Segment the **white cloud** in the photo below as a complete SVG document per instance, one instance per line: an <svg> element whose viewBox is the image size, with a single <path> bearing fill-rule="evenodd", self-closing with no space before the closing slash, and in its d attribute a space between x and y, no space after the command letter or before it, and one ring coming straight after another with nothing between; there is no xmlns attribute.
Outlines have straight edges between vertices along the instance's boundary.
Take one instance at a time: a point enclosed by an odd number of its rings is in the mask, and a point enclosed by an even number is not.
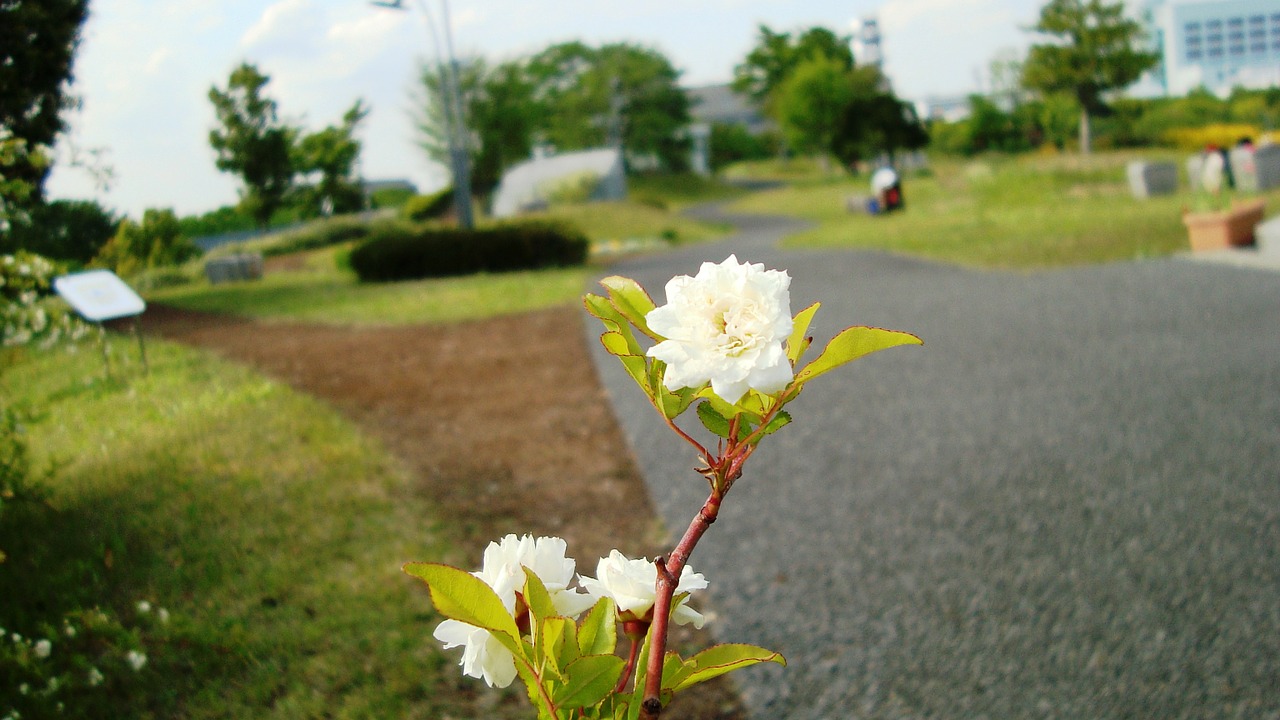
<svg viewBox="0 0 1280 720"><path fill-rule="evenodd" d="M270 49L274 46L294 46L298 44L305 44L315 27L314 19L317 14L313 8L311 0L281 0L266 9L256 23L249 27L242 37L241 46L247 49Z"/></svg>
<svg viewBox="0 0 1280 720"><path fill-rule="evenodd" d="M173 54L169 47L165 46L154 51L147 60L144 66L144 72L148 75L155 75L159 73Z"/></svg>

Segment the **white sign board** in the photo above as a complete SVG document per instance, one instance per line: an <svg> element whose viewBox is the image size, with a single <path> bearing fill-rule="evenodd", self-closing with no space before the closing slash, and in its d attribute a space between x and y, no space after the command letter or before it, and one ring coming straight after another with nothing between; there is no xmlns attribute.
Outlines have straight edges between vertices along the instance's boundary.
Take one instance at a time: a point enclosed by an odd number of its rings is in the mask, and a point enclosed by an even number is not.
<svg viewBox="0 0 1280 720"><path fill-rule="evenodd" d="M138 315L145 311L145 301L121 279L109 270L93 270L54 278L54 290L79 314L87 321L97 322Z"/></svg>

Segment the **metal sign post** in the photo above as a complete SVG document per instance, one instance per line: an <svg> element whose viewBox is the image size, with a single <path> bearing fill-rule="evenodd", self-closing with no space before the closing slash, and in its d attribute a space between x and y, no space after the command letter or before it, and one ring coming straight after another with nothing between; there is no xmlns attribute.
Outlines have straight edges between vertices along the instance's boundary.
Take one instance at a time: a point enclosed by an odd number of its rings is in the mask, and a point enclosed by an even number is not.
<svg viewBox="0 0 1280 720"><path fill-rule="evenodd" d="M126 317L133 317L133 333L137 339L144 372L149 372L144 344L139 328L139 317L146 307L145 301L130 287L110 270L93 270L61 276L53 280L54 290L80 315L87 321L98 325L100 330L104 362L109 380L111 371L103 322Z"/></svg>

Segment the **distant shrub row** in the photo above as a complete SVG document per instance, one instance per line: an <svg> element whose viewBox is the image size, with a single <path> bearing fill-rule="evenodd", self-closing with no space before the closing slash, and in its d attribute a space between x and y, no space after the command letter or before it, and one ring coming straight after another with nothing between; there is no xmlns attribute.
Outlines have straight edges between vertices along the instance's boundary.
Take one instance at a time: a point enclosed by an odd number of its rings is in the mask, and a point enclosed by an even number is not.
<svg viewBox="0 0 1280 720"><path fill-rule="evenodd" d="M350 266L363 281L389 281L473 274L479 272L502 272L549 267L583 265L588 255L589 242L586 236L571 226L553 223L528 223L504 225L470 231L419 226L403 223L388 223L374 226L368 240L353 250L350 256Z"/></svg>
<svg viewBox="0 0 1280 720"><path fill-rule="evenodd" d="M310 223L301 228L284 233L276 240L262 247L263 254L267 256L281 255L322 248L364 238L369 234L370 222L357 216L348 215Z"/></svg>

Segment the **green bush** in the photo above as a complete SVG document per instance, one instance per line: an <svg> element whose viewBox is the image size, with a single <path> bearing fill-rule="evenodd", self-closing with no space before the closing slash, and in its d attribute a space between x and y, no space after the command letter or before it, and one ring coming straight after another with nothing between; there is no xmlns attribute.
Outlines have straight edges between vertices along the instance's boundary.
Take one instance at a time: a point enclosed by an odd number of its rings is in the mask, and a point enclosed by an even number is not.
<svg viewBox="0 0 1280 720"><path fill-rule="evenodd" d="M350 266L363 281L388 281L473 274L480 272L502 272L549 267L583 265L588 255L589 241L579 230L568 225L551 223L528 223L504 225L470 231L455 229L435 229L401 223L387 223L376 227L367 241L353 250L350 256Z"/></svg>
<svg viewBox="0 0 1280 720"><path fill-rule="evenodd" d="M414 196L405 201L401 208L400 214L403 219L419 222L438 219L444 216L452 208L453 200L453 193L452 188L446 188L434 194Z"/></svg>
<svg viewBox="0 0 1280 720"><path fill-rule="evenodd" d="M354 216L347 216L312 222L302 228L284 233L278 240L263 247L262 251L265 256L283 255L301 251L323 248L342 243L363 239L369 236L371 224L367 221Z"/></svg>

